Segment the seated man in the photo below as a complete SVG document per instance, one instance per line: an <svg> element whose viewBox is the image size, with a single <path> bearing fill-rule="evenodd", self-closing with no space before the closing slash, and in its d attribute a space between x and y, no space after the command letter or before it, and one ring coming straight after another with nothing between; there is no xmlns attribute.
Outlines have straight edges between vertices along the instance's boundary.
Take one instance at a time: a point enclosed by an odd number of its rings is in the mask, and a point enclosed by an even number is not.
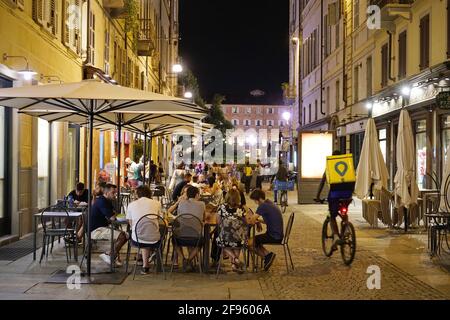
<svg viewBox="0 0 450 320"><path fill-rule="evenodd" d="M179 225L179 232L180 236L187 239L191 238L194 240L189 240L177 241L174 237L174 246L179 256L184 257L181 246L185 246L188 247L189 255L187 259L183 260L183 264L191 265L192 259L198 255L198 245L202 245L200 241L199 243L196 238L199 234L203 234L203 229L198 223L185 220L182 220L182 223L186 223L186 225ZM198 218L203 223L206 219L206 207L205 203L199 200L200 196L198 188L191 186L189 186L186 192L187 199L179 202L177 211L177 215L181 216L185 214L190 214Z"/></svg>
<svg viewBox="0 0 450 320"><path fill-rule="evenodd" d="M117 192L117 186L110 184L106 184L102 191L102 194L97 197L94 202L91 209L91 223L90 230L92 240L111 240L111 229L109 225L111 221L115 220L116 213L114 211L113 201L115 201ZM120 257L120 250L127 241L128 236L125 232L116 230L112 233L115 240L115 246L114 251L117 257L116 265L121 266ZM110 265L111 262L110 253L105 253L100 255L100 258Z"/></svg>
<svg viewBox="0 0 450 320"><path fill-rule="evenodd" d="M161 205L158 201L151 199L152 195L149 186L139 186L136 190L138 200L132 202L128 205L127 214L127 218L131 227L131 239L133 246L140 247L142 251L143 267L141 274L148 274L149 270L149 259L151 250L156 250L159 248L161 235L159 228L158 220L154 217L149 218L152 223L151 225L140 222L140 226L142 226L146 229L139 230L138 234L138 238L136 238L136 225L141 218L146 215L151 214L157 215L162 217Z"/></svg>
<svg viewBox="0 0 450 320"><path fill-rule="evenodd" d="M183 181L182 181L176 185L173 191L172 197L173 201L177 201L179 197L181 194L182 190L185 186L191 182L192 175L188 173L184 175L184 177Z"/></svg>
<svg viewBox="0 0 450 320"><path fill-rule="evenodd" d="M72 197L72 200L73 198L75 204L84 203L86 203L87 204L89 200L88 198L89 196L89 192L85 187L84 183L80 182L76 184L76 189L71 191L68 195L68 197Z"/></svg>
<svg viewBox="0 0 450 320"><path fill-rule="evenodd" d="M256 224L258 228L258 232L262 230L261 224L257 220L262 217L267 227L266 233L257 235L254 239L250 239L249 244L250 249L254 251L260 257L264 258L264 267L265 271L268 271L274 260L276 255L272 252L270 252L264 248L263 244L280 244L282 241L284 236L283 225L283 218L279 207L269 200L266 200L266 196L264 191L257 189L251 193L250 197L258 206L255 214L251 214L247 216L247 222L250 224Z"/></svg>

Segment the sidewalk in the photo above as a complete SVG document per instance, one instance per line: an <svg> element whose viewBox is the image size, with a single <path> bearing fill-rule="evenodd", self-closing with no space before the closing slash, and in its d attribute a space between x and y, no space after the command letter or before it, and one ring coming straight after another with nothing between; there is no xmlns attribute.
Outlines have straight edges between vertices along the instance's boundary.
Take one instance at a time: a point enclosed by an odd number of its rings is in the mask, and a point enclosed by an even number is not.
<svg viewBox="0 0 450 320"><path fill-rule="evenodd" d="M164 280L162 274L137 275L134 282L131 275L120 285L82 285L81 290L69 290L65 284L57 284L45 283L51 274L67 267L63 249L55 247L53 255L40 266L38 262L33 262L31 254L16 261L0 261L0 299L144 299L157 300L161 299L194 300L214 299L221 300L253 299L257 300L272 299L450 299L450 277L448 260L431 261L426 251L426 234L412 235L386 229L370 229L361 217L359 205L350 207L350 216L356 227L357 239L357 251L355 260L350 268L344 265L338 252L332 258L326 258L322 253L320 236L322 224L327 208L323 205L299 205L291 204L284 216L285 222L291 212L295 212L295 220L290 241L290 245L296 270L287 275L282 247L270 247L278 256L269 272L251 273L239 275L232 273L229 261L225 260L226 274L220 275L218 280L214 275L201 275L197 273L175 273ZM367 285L367 268L373 265L381 267L381 290L368 290ZM91 264L96 268L107 269L107 265L94 254ZM296 199L294 193L288 197L292 201ZM249 199L248 204L254 208L254 204Z"/></svg>

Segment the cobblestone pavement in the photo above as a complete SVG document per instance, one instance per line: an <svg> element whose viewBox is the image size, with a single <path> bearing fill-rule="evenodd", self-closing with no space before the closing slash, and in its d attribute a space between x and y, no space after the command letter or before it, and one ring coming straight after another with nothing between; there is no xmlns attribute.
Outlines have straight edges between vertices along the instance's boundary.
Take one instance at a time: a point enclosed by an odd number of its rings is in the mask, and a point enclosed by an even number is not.
<svg viewBox="0 0 450 320"><path fill-rule="evenodd" d="M295 223L291 237L292 245L292 253L296 270L287 276L284 261L283 251L279 251L276 262L271 272L261 277L260 282L266 299L399 299L446 299L450 298L450 293L445 294L420 281L379 256L363 248L357 248L356 258L351 267L344 266L339 252L335 252L334 256L330 258L324 256L321 248L320 239L321 224L301 212L297 212L295 216ZM380 290L368 290L367 285L367 280L370 275L366 273L367 268L372 265L379 266L382 274Z"/></svg>
<svg viewBox="0 0 450 320"><path fill-rule="evenodd" d="M254 300L267 299L450 299L450 291L442 288L450 288L450 274L444 270L436 270L436 266L432 264L423 249L419 252L415 252L416 240L403 235L396 236L395 241L389 240L388 230L366 231L366 226L355 219L357 237L362 244L358 246L355 260L351 267L344 266L339 251L332 258L326 258L322 253L320 240L321 232L322 206L292 206L288 209L295 212L295 221L290 241L295 270L287 275L282 247L272 247L277 254L277 258L269 272L251 273L240 275L230 272L229 261L224 261L228 271L217 279L214 275L185 274L181 273L170 276L165 281L161 275L137 276L134 282L131 275L120 285L82 285L81 290L69 290L65 284L56 284L44 283L55 270L66 269L64 251L57 247L48 262L38 263L33 261L30 255L14 262L0 261L0 299L156 299L196 300L211 299L224 300L250 299ZM367 289L367 280L370 275L365 272L372 264L381 268L381 290L371 290ZM423 260L422 265L423 270L415 273L423 276L426 281L429 275L437 285L424 281L406 271L408 264L416 264L417 257ZM93 266L103 266L96 254L93 258ZM408 260L406 264L398 264L404 260Z"/></svg>

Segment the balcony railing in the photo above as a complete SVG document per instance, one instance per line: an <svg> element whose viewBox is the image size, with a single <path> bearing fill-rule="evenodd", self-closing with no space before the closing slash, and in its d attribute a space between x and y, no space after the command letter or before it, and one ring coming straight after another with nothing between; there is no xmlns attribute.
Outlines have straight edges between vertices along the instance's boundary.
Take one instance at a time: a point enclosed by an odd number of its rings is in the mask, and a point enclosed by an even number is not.
<svg viewBox="0 0 450 320"><path fill-rule="evenodd" d="M385 7L387 5L396 5L394 4L408 5L414 3L415 0L371 0L370 3L372 5L376 5L380 7L381 8Z"/></svg>
<svg viewBox="0 0 450 320"><path fill-rule="evenodd" d="M140 32L138 42L138 54L141 56L152 56L156 48L157 40L156 31L152 19L139 19L140 27Z"/></svg>

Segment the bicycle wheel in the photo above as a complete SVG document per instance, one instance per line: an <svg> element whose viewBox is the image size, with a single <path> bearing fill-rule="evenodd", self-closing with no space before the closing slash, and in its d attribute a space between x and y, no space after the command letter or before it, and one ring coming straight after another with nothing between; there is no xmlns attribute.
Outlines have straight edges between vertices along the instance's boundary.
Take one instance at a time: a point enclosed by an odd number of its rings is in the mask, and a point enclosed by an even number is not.
<svg viewBox="0 0 450 320"><path fill-rule="evenodd" d="M288 205L287 192L288 191L282 191L281 195L280 196L280 201L281 209L282 213L285 213Z"/></svg>
<svg viewBox="0 0 450 320"><path fill-rule="evenodd" d="M341 255L343 260L346 265L350 265L353 261L355 256L356 250L356 236L354 227L352 223L350 222L345 222L347 223L342 223L342 242L340 250L341 250Z"/></svg>
<svg viewBox="0 0 450 320"><path fill-rule="evenodd" d="M324 253L326 257L331 257L333 253L332 247L333 243L333 234L330 222L330 218L328 216L327 218L323 223L322 232L322 248Z"/></svg>

